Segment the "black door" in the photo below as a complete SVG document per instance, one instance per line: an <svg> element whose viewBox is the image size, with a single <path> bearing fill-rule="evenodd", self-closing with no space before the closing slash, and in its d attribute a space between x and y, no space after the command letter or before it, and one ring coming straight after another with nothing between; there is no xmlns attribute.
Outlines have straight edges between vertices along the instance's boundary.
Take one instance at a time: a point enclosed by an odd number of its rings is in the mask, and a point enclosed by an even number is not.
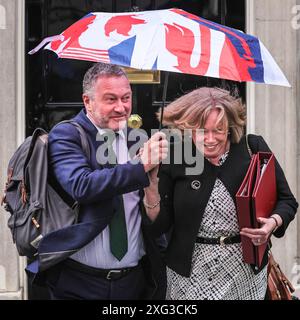
<svg viewBox="0 0 300 320"><path fill-rule="evenodd" d="M245 28L245 1L209 0L183 0L179 1L155 0L120 0L26 0L26 52L35 47L44 37L59 34L66 28L89 12L103 11L108 12L142 11L155 9L180 8L207 19L242 30ZM67 59L58 59L54 53L47 50L43 50L32 56L26 55L26 136L30 135L36 127L42 127L47 130L51 129L53 125L62 120L67 119L78 113L83 106L81 99L81 83L84 73L93 63ZM158 128L158 123L154 114L162 104L162 92L165 73L161 72L160 84L132 84L133 96L133 113L138 113L143 119L143 128L148 131L152 128ZM170 73L167 95L167 101L171 101L194 88L204 86L220 86L236 89L245 97L245 85L216 79L176 73ZM47 298L46 292L39 288L29 287L29 299L40 299Z"/></svg>
<svg viewBox="0 0 300 320"><path fill-rule="evenodd" d="M174 7L180 8L214 21L243 30L245 12L244 1L206 0L175 1L153 0L132 1L128 0L116 1L106 0L102 1L96 0L79 1L75 0L26 0L26 52L36 46L44 37L61 33L66 28L89 12L96 11L117 12L137 10L143 10L162 9ZM54 53L47 50L43 50L32 56L26 55L26 134L30 135L36 127L40 126L48 130L56 123L63 119L69 118L76 114L83 105L81 101L81 83L84 72L93 63L67 59L58 59ZM133 94L133 112L141 115L143 119L144 129L157 128L158 124L154 114L161 104L164 72L161 72L160 84L132 84ZM227 81L221 81L217 79L174 73L170 73L167 95L167 100L171 102L175 98L197 87L206 85L213 86L236 86L244 97L244 86Z"/></svg>

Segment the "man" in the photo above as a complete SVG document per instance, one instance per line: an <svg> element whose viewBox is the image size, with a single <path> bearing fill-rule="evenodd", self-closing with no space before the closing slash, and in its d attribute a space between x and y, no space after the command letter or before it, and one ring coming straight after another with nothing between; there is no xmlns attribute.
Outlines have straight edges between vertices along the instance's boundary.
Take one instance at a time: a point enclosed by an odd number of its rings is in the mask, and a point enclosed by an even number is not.
<svg viewBox="0 0 300 320"><path fill-rule="evenodd" d="M57 126L49 133L49 153L50 169L57 188L80 204L78 222L87 227L76 235L75 243L80 243L77 250L70 257L47 272L47 281L52 299L141 299L150 297L158 299L165 297L161 287L164 275L158 249L152 238L142 232L141 198L143 189L146 193L149 186L148 173L157 171L157 165L167 156L168 146L165 135L160 132L155 134L143 146L139 161L132 163L128 150L130 142L125 140L129 131L126 126L132 107L132 94L129 82L123 70L119 67L101 63L97 63L85 73L83 84L83 100L85 107L74 119L86 132L90 147L90 159L83 152L79 134L73 124L65 123ZM105 142L112 150L108 148L107 152L113 152L117 158L117 164L108 163L108 158L104 159L107 154L100 152ZM116 133L112 142L103 140L109 129ZM151 284L148 279L155 280Z"/></svg>

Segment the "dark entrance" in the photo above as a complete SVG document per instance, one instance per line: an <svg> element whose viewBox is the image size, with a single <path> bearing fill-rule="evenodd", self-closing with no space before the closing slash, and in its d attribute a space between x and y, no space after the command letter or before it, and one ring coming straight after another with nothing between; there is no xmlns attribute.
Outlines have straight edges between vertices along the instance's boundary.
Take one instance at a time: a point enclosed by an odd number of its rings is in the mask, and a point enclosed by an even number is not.
<svg viewBox="0 0 300 320"><path fill-rule="evenodd" d="M26 52L35 47L44 37L58 34L73 23L89 12L103 11L108 12L142 11L146 10L163 9L177 7L216 22L242 30L245 28L245 1L211 0L184 0L178 1L156 0L86 0L82 1L74 0L26 0ZM66 59L57 59L55 54L47 50L43 50L37 54L30 56L26 54L26 136L31 135L35 127L42 127L49 131L58 121L70 118L77 113L83 106L81 99L81 83L84 73L93 63ZM143 128L148 131L152 128L158 128L158 123L155 117L155 113L161 104L164 75L162 71L160 84L132 84L133 96L133 113L138 113L143 119ZM229 88L236 88L245 98L245 85L211 78L174 73L170 73L167 97L167 101L171 101L194 88L204 86L221 86ZM42 289L29 287L29 299L46 299L47 295Z"/></svg>

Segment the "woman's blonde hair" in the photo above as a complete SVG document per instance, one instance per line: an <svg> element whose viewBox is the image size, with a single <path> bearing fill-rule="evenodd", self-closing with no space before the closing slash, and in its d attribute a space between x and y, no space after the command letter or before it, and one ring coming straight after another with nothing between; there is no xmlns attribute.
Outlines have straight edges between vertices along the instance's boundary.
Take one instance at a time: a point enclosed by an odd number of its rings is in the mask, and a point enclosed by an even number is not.
<svg viewBox="0 0 300 320"><path fill-rule="evenodd" d="M182 96L167 106L164 111L163 118L163 125L181 130L188 129L202 129L204 126L210 112L216 108L220 110L220 113L217 122L229 129L231 142L238 143L243 135L245 126L246 116L245 108L240 98L233 97L230 92L219 88L202 87ZM160 118L160 112L158 112L158 118Z"/></svg>

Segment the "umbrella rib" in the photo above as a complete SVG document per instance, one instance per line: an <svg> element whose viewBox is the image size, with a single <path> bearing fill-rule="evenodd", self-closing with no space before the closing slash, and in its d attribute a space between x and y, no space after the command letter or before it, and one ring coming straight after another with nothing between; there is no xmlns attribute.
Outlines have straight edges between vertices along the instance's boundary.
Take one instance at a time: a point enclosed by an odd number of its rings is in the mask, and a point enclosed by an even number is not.
<svg viewBox="0 0 300 320"><path fill-rule="evenodd" d="M148 43L150 44L148 46L146 51L145 49L145 52L149 52L149 47L150 49L153 43L154 43L154 39L157 37L157 33L160 31L159 28L156 28L155 32L153 33L152 34L152 38L150 39ZM145 64L146 66L146 61L144 60L146 60L144 57L143 65L141 69L144 69ZM159 15L160 25L162 24L162 20L160 16L160 13ZM149 70L153 70L152 68ZM145 68L148 69L150 68Z"/></svg>

